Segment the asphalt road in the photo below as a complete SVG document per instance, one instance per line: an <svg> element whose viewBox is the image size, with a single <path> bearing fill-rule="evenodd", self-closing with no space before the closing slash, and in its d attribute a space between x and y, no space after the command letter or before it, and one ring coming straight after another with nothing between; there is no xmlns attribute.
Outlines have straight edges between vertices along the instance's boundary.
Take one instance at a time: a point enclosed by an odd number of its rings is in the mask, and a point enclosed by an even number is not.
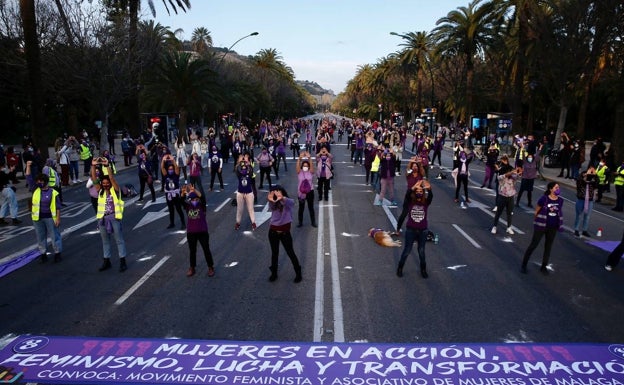
<svg viewBox="0 0 624 385"><path fill-rule="evenodd" d="M210 243L216 266L216 276L209 278L199 250L197 275L187 279L188 245L176 215L176 229L167 230L166 205L160 192L156 204L137 205L136 198L127 200L124 216L124 232L128 254L128 271L118 273L116 253L113 260L114 269L98 273L102 250L87 192L83 187L64 191L67 208L63 210L63 262L40 264L34 261L0 279L1 332L4 337L21 334L118 337L209 339L248 341L383 342L623 342L624 336L621 321L624 310L623 269L608 273L603 268L607 253L604 249L621 239L623 221L606 206L596 205L591 220L592 228L603 227L602 238L577 239L570 232L574 219L574 191L563 189L566 232L558 233L551 258L551 274L545 277L538 271L543 244L534 252L527 276L519 272L520 262L532 234L532 211L523 206L514 211L515 236L505 236L499 223L499 235L491 235L493 191L479 188L483 173L482 163L473 162L470 189L472 203L464 208L453 202L454 188L448 167L451 163L448 151L442 157L448 179L431 179L435 195L430 210L430 229L439 234L440 244L427 243L428 279L420 278L415 248L406 265L403 279L394 275L402 248L379 247L366 233L371 226L391 230L401 208L373 206L374 194L364 183L364 169L352 163L345 145L334 145L336 174L328 202L317 202L318 229L310 226L306 211L303 228L292 228L296 251L303 267L303 283L293 284L294 271L282 248L278 281L268 283L270 256L266 221L253 232L245 218L239 231L234 231L235 209L229 203L236 189L231 163L225 166L226 191L208 193L208 217ZM35 247L35 234L26 216L24 226L0 228L0 246L3 258L21 255ZM289 159L288 172L280 171L280 182L294 197L296 182L293 161ZM265 217L266 191L261 193L255 210L258 224ZM130 169L117 175L120 182L138 184L135 172ZM396 177L397 201L401 202L405 189L404 174ZM537 181L535 195L542 193L545 182Z"/></svg>

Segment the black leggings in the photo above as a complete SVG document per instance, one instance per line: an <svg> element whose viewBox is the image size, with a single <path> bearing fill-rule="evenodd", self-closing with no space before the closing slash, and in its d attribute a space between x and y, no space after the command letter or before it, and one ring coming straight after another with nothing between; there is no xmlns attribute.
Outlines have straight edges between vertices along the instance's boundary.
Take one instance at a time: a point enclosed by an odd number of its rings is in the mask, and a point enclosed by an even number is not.
<svg viewBox="0 0 624 385"><path fill-rule="evenodd" d="M209 268L214 266L213 258L209 246L209 232L203 232L201 233L187 233L187 238L190 254L190 267L196 267L196 262L197 242L199 242L204 252L204 256Z"/></svg>
<svg viewBox="0 0 624 385"><path fill-rule="evenodd" d="M273 271L277 271L278 266L279 244L281 242L283 246L295 269L299 268L300 266L299 262L294 250L292 237L290 231L277 231L270 229L268 234L271 251L271 265L270 269Z"/></svg>
<svg viewBox="0 0 624 385"><path fill-rule="evenodd" d="M523 259L522 266L527 266L530 257L535 248L538 246L543 236L545 235L545 243L543 256L542 261L542 268L544 268L548 265L551 249L557 232L557 228L547 228L544 230L534 230L533 236L531 242L526 251Z"/></svg>
<svg viewBox="0 0 624 385"><path fill-rule="evenodd" d="M314 191L312 190L305 195L307 196L303 199L299 198L298 217L298 223L301 225L303 222L303 216L305 207L307 202L308 209L310 216L311 224L314 225L316 224L315 218L314 203Z"/></svg>
<svg viewBox="0 0 624 385"><path fill-rule="evenodd" d="M182 202L181 197L177 196L170 199L172 200L167 200L167 204L169 213L170 225L174 225L174 208L175 206L175 210L178 212L182 224L185 225L185 219L182 208Z"/></svg>
<svg viewBox="0 0 624 385"><path fill-rule="evenodd" d="M140 177L140 191L139 195L141 200L143 199L145 188L146 182L151 193L152 201L156 200L155 199L155 191L153 185L153 183L147 183L148 178L146 177Z"/></svg>

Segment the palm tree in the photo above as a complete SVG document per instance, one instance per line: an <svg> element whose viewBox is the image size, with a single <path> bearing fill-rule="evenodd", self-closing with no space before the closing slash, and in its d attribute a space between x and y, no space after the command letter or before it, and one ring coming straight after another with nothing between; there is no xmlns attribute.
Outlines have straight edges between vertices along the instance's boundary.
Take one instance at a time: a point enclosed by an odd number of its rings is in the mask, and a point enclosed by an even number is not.
<svg viewBox="0 0 624 385"><path fill-rule="evenodd" d="M212 47L213 43L212 37L210 31L204 27L197 27L193 32L191 40L192 45L193 49L201 55L206 52L209 47Z"/></svg>
<svg viewBox="0 0 624 385"><path fill-rule="evenodd" d="M174 51L164 56L163 60L150 80L146 82L143 94L145 105L163 111L178 111L180 115L178 123L178 129L180 133L186 133L188 113L201 114L204 105L217 94L215 77L208 62L202 59L194 59L190 53Z"/></svg>
<svg viewBox="0 0 624 385"><path fill-rule="evenodd" d="M399 45L406 48L399 52L399 58L409 73L413 67L416 71L417 93L417 108L420 109L424 107L422 100L422 88L423 71L425 68L429 72L431 84L431 92L430 105L432 108L435 104L434 89L434 79L430 61L432 46L431 35L424 31L420 32L411 32L404 34L400 34L390 33L400 37L406 41Z"/></svg>
<svg viewBox="0 0 624 385"><path fill-rule="evenodd" d="M140 9L141 0L123 0L122 4L124 11L128 6L129 24L128 28L129 36L129 60L132 62L137 62L136 50L135 49L137 40L138 20L138 13ZM138 94L131 95L130 105L131 113L130 119L131 123L130 127L139 128L140 126L139 115L140 112ZM168 2L172 9L177 15L178 6L184 12L191 7L190 0L174 0L162 0L164 6L168 14L171 14L167 4ZM153 0L148 0L147 2L153 16L154 18L156 13ZM138 89L139 81L139 76L138 73L131 79L132 84L136 84Z"/></svg>
<svg viewBox="0 0 624 385"><path fill-rule="evenodd" d="M473 93L474 61L477 56L482 57L490 42L493 28L492 24L495 19L495 15L492 11L494 6L492 2L487 2L479 7L481 0L473 0L467 7L463 6L452 11L436 22L437 27L432 31L433 37L438 45L438 49L441 54L462 56L465 61L466 112L468 116L473 112L474 98Z"/></svg>

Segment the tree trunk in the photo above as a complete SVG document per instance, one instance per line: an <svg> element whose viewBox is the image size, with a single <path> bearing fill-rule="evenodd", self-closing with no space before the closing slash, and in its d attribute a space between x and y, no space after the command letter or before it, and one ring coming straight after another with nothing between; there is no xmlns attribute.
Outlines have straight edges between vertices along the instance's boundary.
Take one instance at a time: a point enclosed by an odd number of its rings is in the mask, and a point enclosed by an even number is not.
<svg viewBox="0 0 624 385"><path fill-rule="evenodd" d="M20 12L23 27L25 52L28 72L28 90L30 98L31 135L35 146L41 149L47 149L41 153L47 154L48 139L45 125L43 95L42 90L41 61L39 45L37 33L37 25L34 0L19 0Z"/></svg>
<svg viewBox="0 0 624 385"><path fill-rule="evenodd" d="M585 128L587 116L587 112L589 101L589 97L591 90L591 86L590 82L586 80L585 83L583 93L579 107L578 117L577 128L576 134L578 138L587 139L585 136Z"/></svg>
<svg viewBox="0 0 624 385"><path fill-rule="evenodd" d="M568 108L564 101L562 100L561 100L559 120L555 137L555 141L554 148L559 148L561 135L564 132L566 120L567 116Z"/></svg>

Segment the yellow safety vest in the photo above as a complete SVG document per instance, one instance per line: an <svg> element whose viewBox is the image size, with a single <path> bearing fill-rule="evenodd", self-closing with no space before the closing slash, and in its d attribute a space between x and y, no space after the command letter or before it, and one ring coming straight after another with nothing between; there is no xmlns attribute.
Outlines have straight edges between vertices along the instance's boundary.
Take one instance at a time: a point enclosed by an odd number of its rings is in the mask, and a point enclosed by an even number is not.
<svg viewBox="0 0 624 385"><path fill-rule="evenodd" d="M56 182L57 174L55 170L54 170L50 167L48 167L48 173L49 181L48 185L51 187L55 187L56 186Z"/></svg>
<svg viewBox="0 0 624 385"><path fill-rule="evenodd" d="M374 158L374 159L371 165L371 172L377 172L379 171L380 163L380 159L376 154Z"/></svg>
<svg viewBox="0 0 624 385"><path fill-rule="evenodd" d="M624 168L623 166L621 166L617 168L614 184L615 185L623 186L624 184Z"/></svg>
<svg viewBox="0 0 624 385"><path fill-rule="evenodd" d="M31 219L38 222L40 214L41 190L42 189L38 188L33 192L32 200L32 204ZM51 214L53 219L57 219L56 199L58 192L52 189L52 199L50 205Z"/></svg>
<svg viewBox="0 0 624 385"><path fill-rule="evenodd" d="M91 158L91 153L89 147L84 145L85 144L80 144L81 149L80 156L80 160L86 160L90 158Z"/></svg>
<svg viewBox="0 0 624 385"><path fill-rule="evenodd" d="M599 184L605 184L606 176L607 165L599 165L596 171L596 173L598 176L599 180Z"/></svg>
<svg viewBox="0 0 624 385"><path fill-rule="evenodd" d="M113 201L115 212L115 219L121 220L123 216L124 203L117 195L114 189L112 186L110 190ZM98 202L96 218L98 219L103 218L105 211L107 196L106 191L100 190L98 197Z"/></svg>

